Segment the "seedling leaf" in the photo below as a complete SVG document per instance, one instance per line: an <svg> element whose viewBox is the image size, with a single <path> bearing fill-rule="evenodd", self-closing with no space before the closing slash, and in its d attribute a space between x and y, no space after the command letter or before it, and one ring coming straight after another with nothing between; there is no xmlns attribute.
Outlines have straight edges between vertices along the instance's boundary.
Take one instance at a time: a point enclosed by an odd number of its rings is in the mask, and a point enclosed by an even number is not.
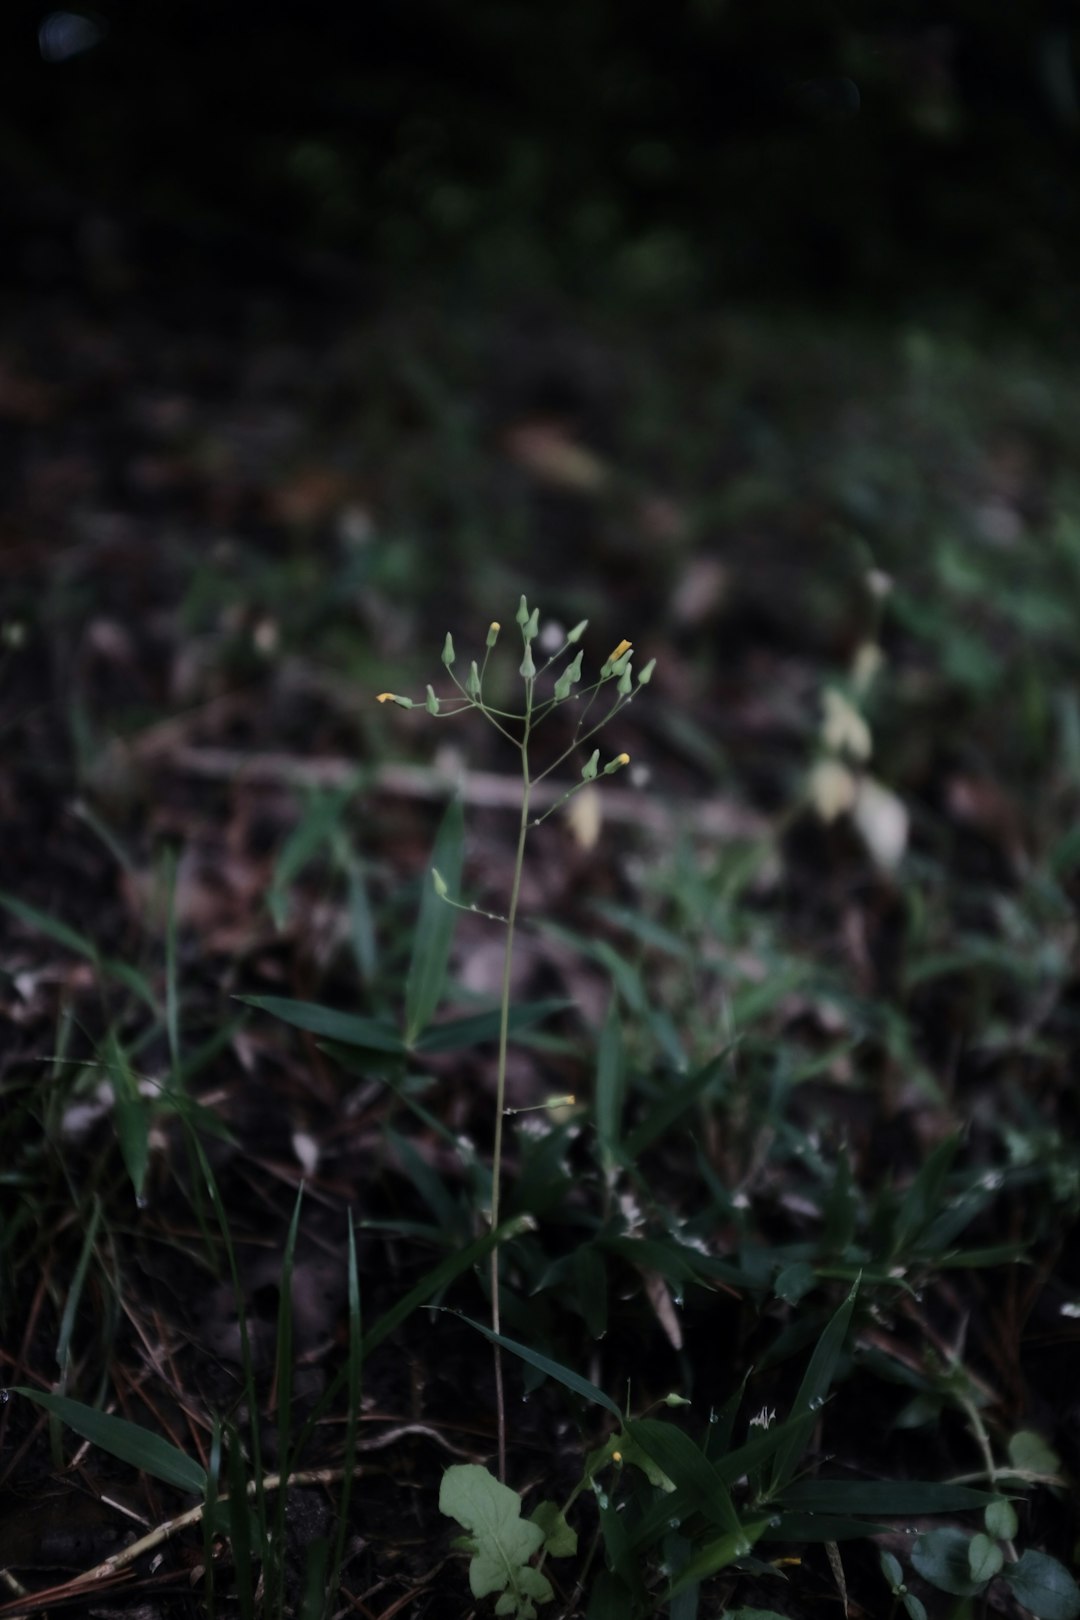
<svg viewBox="0 0 1080 1620"><path fill-rule="evenodd" d="M978 1533L971 1538L968 1547L968 1559L971 1578L981 1584L989 1581L1001 1570L1004 1560L1003 1549L985 1533Z"/></svg>
<svg viewBox="0 0 1080 1620"><path fill-rule="evenodd" d="M1052 1556L1030 1549L1023 1553L1019 1560L1004 1571L1004 1575L1018 1601L1040 1620L1074 1620L1080 1613L1080 1589L1069 1571Z"/></svg>
<svg viewBox="0 0 1080 1620"><path fill-rule="evenodd" d="M1022 1430L1012 1435L1008 1443L1009 1461L1017 1471L1053 1478L1059 1475L1061 1468L1061 1459L1042 1437L1034 1431Z"/></svg>
<svg viewBox="0 0 1080 1620"><path fill-rule="evenodd" d="M912 1563L920 1575L938 1589L959 1596L968 1596L979 1592L986 1583L972 1577L969 1555L970 1534L955 1528L944 1528L919 1536L912 1550Z"/></svg>
<svg viewBox="0 0 1080 1620"><path fill-rule="evenodd" d="M496 1606L497 1615L515 1615L520 1620L533 1620L536 1602L549 1602L554 1594L548 1580L527 1562L541 1549L546 1534L538 1523L521 1519L521 1502L518 1494L492 1477L483 1467L474 1464L452 1465L443 1476L438 1507L472 1533L467 1547L471 1554L469 1577L471 1593L478 1599L494 1593L502 1593Z"/></svg>
<svg viewBox="0 0 1080 1620"><path fill-rule="evenodd" d="M543 1531L545 1552L555 1557L570 1557L576 1553L578 1542L577 1533L568 1523L564 1515L555 1502L548 1500L540 1503L528 1518Z"/></svg>

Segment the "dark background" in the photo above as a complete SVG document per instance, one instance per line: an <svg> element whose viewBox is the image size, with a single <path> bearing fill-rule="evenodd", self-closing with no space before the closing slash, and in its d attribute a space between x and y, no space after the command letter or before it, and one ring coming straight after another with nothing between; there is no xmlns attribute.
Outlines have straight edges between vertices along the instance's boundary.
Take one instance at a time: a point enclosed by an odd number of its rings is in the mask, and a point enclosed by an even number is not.
<svg viewBox="0 0 1080 1620"><path fill-rule="evenodd" d="M893 313L946 304L1060 329L1074 308L1077 253L1077 6L1064 0L844 3L839 0L709 0L663 6L652 0L472 0L373 0L347 5L328 0L104 0L92 9L24 5L8 12L0 116L0 152L10 226L7 275L61 279L71 268L57 230L120 227L146 267L189 274L203 256L250 279L294 268L366 289L413 274L501 289L539 287L664 303L752 296Z"/></svg>

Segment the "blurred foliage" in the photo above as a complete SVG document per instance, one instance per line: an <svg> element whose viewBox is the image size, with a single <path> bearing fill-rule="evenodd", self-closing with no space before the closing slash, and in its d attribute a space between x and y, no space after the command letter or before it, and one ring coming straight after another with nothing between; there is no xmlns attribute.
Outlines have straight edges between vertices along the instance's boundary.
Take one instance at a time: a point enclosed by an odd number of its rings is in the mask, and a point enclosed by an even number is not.
<svg viewBox="0 0 1080 1620"><path fill-rule="evenodd" d="M127 0L52 15L27 28L0 110L0 151L9 172L41 193L62 194L153 223L233 230L252 261L282 240L357 254L362 272L466 268L472 278L675 301L750 291L814 301L898 305L960 292L996 310L1055 321L1069 300L1080 222L1073 177L1080 103L1075 16L1061 1L891 0L874 8L825 0L693 0L659 9L643 0ZM57 15L89 19L91 28L56 24Z"/></svg>

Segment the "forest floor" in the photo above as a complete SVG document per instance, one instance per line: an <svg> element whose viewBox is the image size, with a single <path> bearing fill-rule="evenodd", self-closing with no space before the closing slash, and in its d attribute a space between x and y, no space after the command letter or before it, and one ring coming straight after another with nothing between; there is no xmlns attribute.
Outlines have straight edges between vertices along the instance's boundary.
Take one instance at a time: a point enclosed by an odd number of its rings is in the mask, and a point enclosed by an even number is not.
<svg viewBox="0 0 1080 1620"><path fill-rule="evenodd" d="M485 1614L438 1498L448 1465L497 1464L493 1369L485 1256L497 1060L491 1017L468 1047L447 1026L499 1004L504 931L477 911L460 912L437 1007L400 1040L431 925L431 847L456 788L464 808L462 895L482 911L505 912L515 865L518 750L474 714L441 731L422 708L449 630L463 672L500 620L490 675L503 706L517 702L520 594L539 609L540 647L583 618L586 672L625 638L656 673L600 741L631 764L537 827L525 850L507 1097L506 1212L528 1222L502 1246L502 1331L534 1356L503 1355L512 1487L564 1503L580 1551L544 1561L557 1615L970 1613L1076 1615L1080 1159L1078 1140L1080 825L1080 463L1075 376L1064 361L1019 343L741 308L637 319L545 300L485 311L433 288L370 301L321 285L318 266L258 287L151 274L123 238L45 241L37 260L75 268L20 291L0 323L0 423L12 476L0 515L0 1093L3 1121L0 1383L114 1413L145 1437L137 1459L79 1437L76 1409L12 1394L0 1408L0 1616L76 1606L89 1613ZM91 1584L86 1573L217 1486L227 1494L283 1469L303 1482L258 1493L254 1525L196 1523ZM741 1530L726 1552L683 1450L683 1437L726 1486ZM810 1405L792 1446L723 1463ZM575 740L559 709L534 743L541 768ZM682 1508L649 1539L643 1528L673 1482ZM1015 1524L986 1516L964 1488L1011 1500ZM669 1600L667 1579L705 1551L713 1563ZM352 1424L341 1382L366 1345ZM348 1447L360 1467L337 1541ZM388 688L418 700L412 713L374 702ZM173 1460L154 1476L151 1432ZM830 1371L811 1401L806 1367Z"/></svg>

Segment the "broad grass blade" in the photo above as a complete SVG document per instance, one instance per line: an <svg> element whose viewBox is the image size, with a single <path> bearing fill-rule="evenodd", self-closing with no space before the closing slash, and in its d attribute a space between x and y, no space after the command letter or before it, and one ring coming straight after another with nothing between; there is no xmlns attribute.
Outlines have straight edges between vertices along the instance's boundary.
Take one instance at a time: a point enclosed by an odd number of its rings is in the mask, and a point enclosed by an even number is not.
<svg viewBox="0 0 1080 1620"><path fill-rule="evenodd" d="M12 1392L30 1399L84 1438L118 1460L129 1464L173 1487L202 1496L207 1490L207 1473L199 1463L162 1438L136 1425L64 1396L53 1395L23 1386L12 1386Z"/></svg>
<svg viewBox="0 0 1080 1620"><path fill-rule="evenodd" d="M241 996L236 999L266 1012L297 1028L347 1046L400 1055L405 1052L405 1045L399 1033L388 1023L296 1000L274 996Z"/></svg>

